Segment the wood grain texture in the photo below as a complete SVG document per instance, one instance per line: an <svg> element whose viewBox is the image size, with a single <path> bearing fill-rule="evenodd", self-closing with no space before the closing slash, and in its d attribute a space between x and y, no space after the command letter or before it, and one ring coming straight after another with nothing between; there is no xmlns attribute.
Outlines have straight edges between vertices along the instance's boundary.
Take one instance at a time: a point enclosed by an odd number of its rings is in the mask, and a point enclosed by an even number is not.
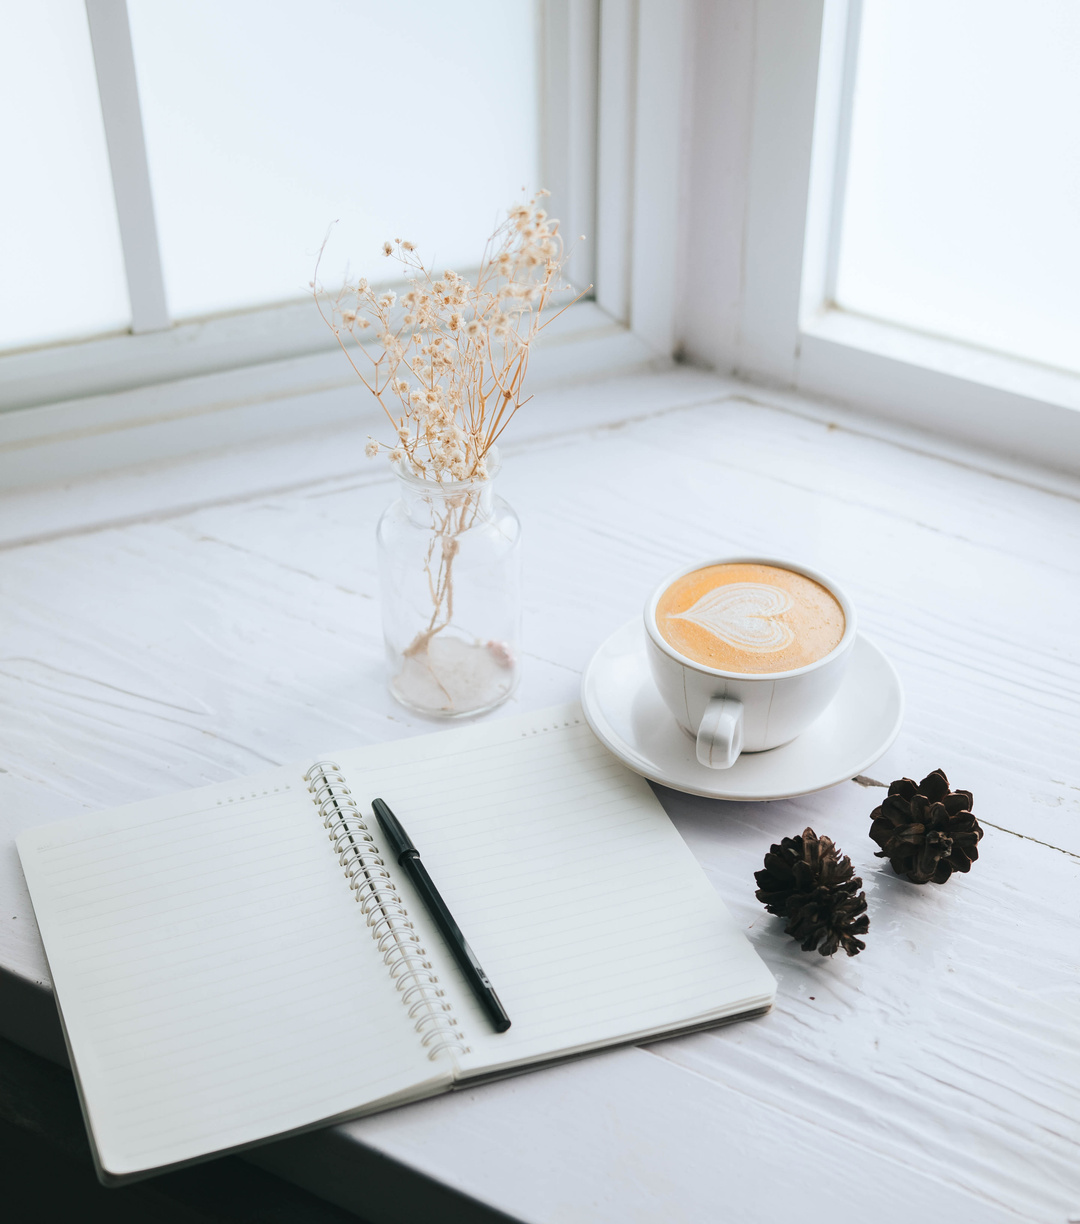
<svg viewBox="0 0 1080 1224"><path fill-rule="evenodd" d="M881 789L853 782L805 799L746 806L659 792L670 815L781 983L776 1010L763 1020L602 1057L411 1107L257 1153L258 1162L309 1185L321 1141L332 1145L341 1175L317 1174L326 1196L360 1211L359 1191L340 1162L373 1151L507 1214L528 1221L809 1220L1060 1221L1080 1211L1080 1069L1077 899L1080 895L1080 484L990 470L978 454L939 450L933 440L876 436L874 426L710 378L678 372L542 395L506 455L501 487L526 524L526 672L515 706L523 710L574 698L588 656L612 629L638 613L649 588L679 564L735 551L796 558L831 574L851 592L866 630L895 661L907 689L908 719L896 746L869 773L881 781L943 767L955 785L971 789L987 831L975 869L942 888L917 888L891 875L865 834ZM78 485L59 520L40 493L0 505L28 543L0 551L0 897L0 968L35 981L49 980L11 839L24 826L214 781L327 750L430 730L385 695L372 526L393 491L382 468L341 463L352 434L326 434L296 456L307 482L287 488L288 446L218 456L160 473L121 479L112 526L106 486L84 490L95 523L77 521ZM800 953L753 898L753 874L770 842L809 825L835 838L863 874L871 905L867 951L857 958L831 961ZM226 498L230 463L241 494ZM197 489L219 504L191 508Z"/></svg>

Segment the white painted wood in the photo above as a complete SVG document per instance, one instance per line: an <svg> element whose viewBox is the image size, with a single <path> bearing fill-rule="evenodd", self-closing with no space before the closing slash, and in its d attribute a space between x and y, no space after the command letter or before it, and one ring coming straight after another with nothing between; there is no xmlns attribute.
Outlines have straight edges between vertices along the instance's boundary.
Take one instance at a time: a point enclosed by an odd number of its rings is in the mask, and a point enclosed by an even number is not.
<svg viewBox="0 0 1080 1224"><path fill-rule="evenodd" d="M980 445L1073 474L1080 473L1080 377L948 340L924 335L838 310L828 310L805 322L800 339L798 388L812 395L830 397L873 413L961 440L977 439Z"/></svg>
<svg viewBox="0 0 1080 1224"><path fill-rule="evenodd" d="M113 393L326 352L337 347L308 302L292 302L169 326L164 294L124 0L87 0L136 323L133 335L112 335L0 356L0 412ZM543 58L541 112L543 167L571 254L568 274L581 289L594 282L597 240L596 165L609 165L605 188L605 274L611 279L610 301L625 299L629 274L628 228L631 190L626 147L633 139L633 108L614 120L622 100L614 97L633 86L632 44L610 27L605 62L610 85L605 130L611 130L611 154L597 151L598 32L600 0L547 0L538 6ZM611 325L626 326L630 314L624 302L617 310L606 307L607 334L597 338L592 314L583 308L567 312L561 330L574 323L585 339L598 341L593 357L575 349L560 377L588 377L638 365L644 356L656 357L655 347L621 337L612 345ZM671 343L663 343L660 352L670 356Z"/></svg>
<svg viewBox="0 0 1080 1224"><path fill-rule="evenodd" d="M833 574L854 597L865 629L896 663L906 687L908 718L897 744L871 772L882 780L944 766L954 784L971 788L987 831L973 872L938 889L912 887L883 868L865 831L880 790L850 782L808 798L751 806L661 794L668 811L780 982L779 1005L768 1018L640 1050L621 1051L380 1116L252 1154L252 1159L363 1214L372 1152L398 1162L375 1198L381 1203L415 1171L523 1221L760 1221L862 1218L889 1224L1065 1220L1080 1208L1080 1059L1075 901L1080 872L1080 660L1075 611L1080 590L1080 483L801 399L683 370L538 394L508 446L501 486L525 522L527 674L513 707L523 710L574 697L583 664L612 627L635 615L654 580L681 562L729 548L792 556ZM414 734L430 726L393 705L383 689L373 524L393 490L384 469L340 458L353 431L222 454L119 480L110 516L108 480L72 486L69 507L83 498L98 527L72 533L39 490L5 500L7 523L22 512L24 545L0 551L0 744L0 894L11 903L0 924L0 974L6 986L48 977L9 839L21 827L242 773L337 746ZM866 953L837 963L799 952L753 898L753 873L770 841L809 825L836 838L865 879L872 911Z"/></svg>
<svg viewBox="0 0 1080 1224"><path fill-rule="evenodd" d="M632 189L634 156L637 11L637 0L602 0L600 8L598 97L597 106L596 216L594 248L597 304L620 322L630 321L630 272L632 265Z"/></svg>
<svg viewBox="0 0 1080 1224"><path fill-rule="evenodd" d="M239 444L258 444L275 437L370 421L371 399L336 346L333 350L23 410L0 413L0 493L43 483L54 484L147 463L163 462ZM529 387L534 389L663 364L651 347L590 302L578 302L554 321L537 342L530 361Z"/></svg>
<svg viewBox="0 0 1080 1224"><path fill-rule="evenodd" d="M687 0L638 0L634 167L633 172L633 261L631 285L631 327L660 354L670 355L676 348L675 324L684 133L683 128L689 91Z"/></svg>
<svg viewBox="0 0 1080 1224"><path fill-rule="evenodd" d="M835 310L831 303L838 254L860 0L826 0L792 7L781 0L764 0L755 7L752 106L734 111L749 131L743 287L735 342L692 331L687 354L760 382L835 399L887 418L1075 473L1080 471L1080 376ZM687 268L687 294L699 303L704 294Z"/></svg>
<svg viewBox="0 0 1080 1224"><path fill-rule="evenodd" d="M827 425L832 429L842 429L860 436L872 437L916 454L944 458L963 467L976 467L980 470L1026 486L1073 496L1077 489L1077 476L1015 455L1008 455L986 446L978 447L926 429L920 429L862 411L852 406L844 406L834 400L810 397L803 393L775 388L765 388L745 380L727 380L737 389L736 397Z"/></svg>
<svg viewBox="0 0 1080 1224"><path fill-rule="evenodd" d="M843 75L829 36L814 119L822 13L829 29L843 30L846 0L800 4L746 0L602 0L600 24L598 191L595 249L601 324L579 304L564 320L582 327L582 343L551 354L554 378L591 377L676 353L724 372L741 372L767 385L787 386L1067 471L1080 471L1080 378L820 307L828 299L830 249L835 255L843 126L851 63ZM107 396L182 378L181 398L192 393L191 378L277 360L311 359L309 365L276 366L290 392L324 387L332 375L328 339L306 303L286 303L279 307L190 323L157 334L114 336L0 357L0 410L63 403L59 416L66 419L73 398ZM587 69L596 59L596 0L551 0L547 17L561 32L548 49L549 101L563 115L562 163L580 214L591 216L590 154L595 106ZM288 411L253 415L220 434L209 425L223 384L207 381L203 408L164 438L134 431L111 453L119 465L193 453L231 440L271 438L287 426ZM103 471L107 449L87 446L85 466L71 453L51 465L0 466L0 488ZM95 434L135 401L86 403L85 429ZM37 426L22 418L13 432L47 434L58 417L51 407ZM123 8L110 0L90 0L92 10L115 15ZM251 370L250 395L259 396L267 371ZM340 421L335 408L318 425ZM615 329L630 318L632 334ZM302 387L301 368L313 379Z"/></svg>
<svg viewBox="0 0 1080 1224"><path fill-rule="evenodd" d="M0 413L79 398L119 392L138 387L326 351L338 346L309 299L272 308L178 324L165 331L102 337L75 343L41 347L0 356Z"/></svg>
<svg viewBox="0 0 1080 1224"><path fill-rule="evenodd" d="M85 0L116 203L132 317L132 331L137 334L167 329L170 324L149 173L126 0Z"/></svg>
<svg viewBox="0 0 1080 1224"><path fill-rule="evenodd" d="M164 332L118 336L0 356L0 422L6 412L123 392L218 373L230 374L248 367L339 352L338 345L309 299L271 308L179 324ZM612 333L622 325L587 299L567 309L545 334L544 345L555 335L563 343L575 335L585 342ZM605 369L602 353L590 359L579 353L574 364L592 362L597 369ZM261 373L257 370L250 375L256 383Z"/></svg>
<svg viewBox="0 0 1080 1224"><path fill-rule="evenodd" d="M811 0L794 6L783 0L760 0L756 7L752 117L745 240L745 279L738 372L764 381L789 386L795 383L805 226L808 196L823 0Z"/></svg>
<svg viewBox="0 0 1080 1224"><path fill-rule="evenodd" d="M582 230L587 239L573 255L571 274L586 285L593 272L597 222L595 164L603 174L603 273L600 302L581 301L564 312L536 348L529 375L533 388L666 364L674 351L681 142L687 62L685 4L608 0L604 29L603 145L597 158L598 0L553 0L544 6L546 166L555 179L554 205L567 208L562 226L571 248ZM163 462L231 445L256 444L284 433L341 426L363 415L363 402L329 334L309 303L288 303L269 309L186 323L155 334L119 336L14 354L0 359L0 491L70 481L137 464ZM127 13L120 0L91 0L105 54L112 54ZM297 396L308 396L303 414L297 411Z"/></svg>
<svg viewBox="0 0 1080 1224"><path fill-rule="evenodd" d="M855 81L859 29L861 22L861 0L826 0L823 11L813 126L811 167L806 211L799 320L800 324L834 304L850 146L851 114Z"/></svg>
<svg viewBox="0 0 1080 1224"><path fill-rule="evenodd" d="M599 0L543 0L541 162L545 188L551 191L550 211L561 221L560 230L568 255L566 274L577 290L592 286L595 276L597 104Z"/></svg>
<svg viewBox="0 0 1080 1224"><path fill-rule="evenodd" d="M687 135L685 208L681 221L684 235L677 303L677 338L685 359L725 373L738 369L744 277L744 244L752 109L756 4L754 0L699 0L690 7L691 80L690 121Z"/></svg>
<svg viewBox="0 0 1080 1224"><path fill-rule="evenodd" d="M381 436L382 420L376 411L354 404L345 390L297 398L312 425L300 434L284 430L281 435L223 449L136 465L61 484L50 483L0 494L0 549L156 518L165 518L211 504L225 505L347 477L369 480L380 475L378 467L362 456L368 435ZM551 387L540 394L535 406L524 407L502 452L513 455L521 446L554 438L564 431L578 429L583 415L592 429L616 427L657 410L653 381L632 376L607 381L597 386ZM681 370L664 392L665 407L715 401L724 388L736 393L742 388L696 371ZM27 448L31 456L50 447ZM341 407L340 418L335 420L334 403Z"/></svg>
<svg viewBox="0 0 1080 1224"><path fill-rule="evenodd" d="M823 25L821 59L819 66L818 104L815 110L815 147L822 118L828 123L835 145L831 159L833 163L827 232L827 251L822 301L835 304L850 152L851 133L863 0L846 0L845 4L826 4ZM822 108L823 86L834 93L835 101L831 107ZM841 63L826 63L826 53L841 57ZM812 232L816 220L808 214L807 229Z"/></svg>

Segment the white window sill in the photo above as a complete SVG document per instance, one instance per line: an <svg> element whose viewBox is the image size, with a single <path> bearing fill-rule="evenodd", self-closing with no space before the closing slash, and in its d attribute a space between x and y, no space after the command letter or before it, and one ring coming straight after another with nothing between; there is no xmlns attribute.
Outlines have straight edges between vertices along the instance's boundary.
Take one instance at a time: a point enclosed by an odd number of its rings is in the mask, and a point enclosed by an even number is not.
<svg viewBox="0 0 1080 1224"><path fill-rule="evenodd" d="M227 319L184 327L212 329L208 337L178 329L155 336L128 336L96 341L93 355L116 390L4 412L0 401L0 492L52 484L57 485L152 463L164 463L244 445L261 446L281 437L359 424L373 430L381 417L337 346L296 354L297 333L290 333L293 349L286 348L280 328L287 324L291 309L267 314L266 327L282 344L275 361L260 349L260 362L166 381L162 354L182 360L184 345L194 345L205 360L227 353L233 363L242 355L237 347L262 343L252 330L253 315L242 319L242 335L229 340ZM671 361L593 302L584 300L569 307L542 333L530 360L529 385L533 390L671 365ZM64 382L65 362L78 360L85 375L86 354L74 347L21 356L55 362L57 386ZM0 363L0 387L13 369ZM315 316L323 338L327 329Z"/></svg>
<svg viewBox="0 0 1080 1224"><path fill-rule="evenodd" d="M1080 472L1080 376L833 309L812 315L802 322L797 378L799 389L809 394L829 397L916 427L970 440L977 439L981 445L1064 471Z"/></svg>
<svg viewBox="0 0 1080 1224"><path fill-rule="evenodd" d="M367 436L384 434L385 419L337 352L337 380L331 386L273 393L269 383L286 375L272 367L262 367L267 384L263 395L228 401L189 417L179 401L169 417L164 401L180 395L186 384L129 393L140 407L157 400L158 417L126 422L118 408L115 421L94 430L77 428L80 403L32 410L33 415L53 413L56 426L66 414L69 431L51 436L29 435L18 445L0 445L0 469L7 467L8 486L0 495L0 548L151 518L186 512L199 506L238 502L259 494L343 481L364 484L392 479L384 463L368 461L362 453ZM729 397L739 384L685 367L641 377L654 357L643 348L640 366L616 377L557 378L569 365L568 359L537 360L536 395L522 410L501 445L505 454L572 432L609 428L660 411ZM624 329L612 329L609 343L623 351L629 347ZM118 462L117 445L126 447L132 458L126 465ZM179 439L175 456L160 454L174 436ZM0 414L0 431L20 415Z"/></svg>
<svg viewBox="0 0 1080 1224"><path fill-rule="evenodd" d="M31 434L0 446L0 464L10 483L0 495L0 548L190 511L200 506L237 502L266 493L345 482L361 485L391 480L384 465L364 460L363 446L368 434L379 435L384 419L348 369L329 386L291 390L282 363L260 368L264 391L202 408L179 399L187 384L128 393L135 403L130 412L156 404L157 417L126 419L120 405L111 424L77 428L81 403L0 415L0 430L18 423L17 418L52 414L52 425L70 427L51 436ZM596 369L574 377L555 377L572 369L572 361L551 345L551 361L537 360L536 394L507 433L503 450L508 457L574 433L584 438L640 419L698 405L722 406L726 402L751 403L892 443L900 448L999 475L1024 485L1080 497L1080 482L1075 477L817 400L797 392L768 389L738 379L657 361L642 345L639 363L612 376ZM599 342L624 352L642 343L619 327L607 330L598 324ZM126 448L130 462L119 462L118 445ZM582 344L576 351L596 354L600 349ZM254 377L251 371L237 371L233 377ZM175 439L177 453L164 450Z"/></svg>

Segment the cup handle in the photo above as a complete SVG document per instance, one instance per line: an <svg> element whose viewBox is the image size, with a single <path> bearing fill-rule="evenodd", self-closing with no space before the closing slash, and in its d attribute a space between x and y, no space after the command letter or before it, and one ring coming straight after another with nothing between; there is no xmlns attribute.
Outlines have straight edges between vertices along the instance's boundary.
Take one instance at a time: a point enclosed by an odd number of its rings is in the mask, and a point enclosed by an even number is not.
<svg viewBox="0 0 1080 1224"><path fill-rule="evenodd" d="M698 730L696 748L697 759L702 765L716 769L726 769L733 766L742 750L743 738L743 706L737 699L724 697L713 697L706 708Z"/></svg>

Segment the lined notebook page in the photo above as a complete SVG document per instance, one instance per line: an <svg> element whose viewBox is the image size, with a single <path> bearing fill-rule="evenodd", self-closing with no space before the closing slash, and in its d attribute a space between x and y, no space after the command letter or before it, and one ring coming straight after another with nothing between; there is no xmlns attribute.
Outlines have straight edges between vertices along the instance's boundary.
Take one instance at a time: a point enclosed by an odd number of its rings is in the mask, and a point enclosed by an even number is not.
<svg viewBox="0 0 1080 1224"><path fill-rule="evenodd" d="M518 717L338 756L361 810L369 812L371 797L384 798L412 836L428 869L496 988L513 1022L507 1034L493 1034L406 878L398 879L399 890L429 947L440 949L437 961L471 1048L461 1067L473 1074L651 1034L769 1004L776 988L774 980L725 909L645 781L621 766L596 740L575 706L544 712L541 719Z"/></svg>
<svg viewBox="0 0 1080 1224"><path fill-rule="evenodd" d="M427 1094L449 1084L450 1075L427 1060L338 864L299 771L282 769L264 775L26 832L18 840L101 1165L116 1176L190 1159L384 1103Z"/></svg>

